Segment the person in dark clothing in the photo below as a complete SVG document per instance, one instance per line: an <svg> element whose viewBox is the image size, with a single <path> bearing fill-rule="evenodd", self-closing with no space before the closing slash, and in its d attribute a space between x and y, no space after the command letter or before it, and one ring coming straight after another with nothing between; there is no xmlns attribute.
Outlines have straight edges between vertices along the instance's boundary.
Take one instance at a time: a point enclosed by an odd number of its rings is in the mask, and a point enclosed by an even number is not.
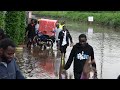
<svg viewBox="0 0 120 90"><path fill-rule="evenodd" d="M72 46L73 43L72 38L69 32L66 28L66 26L63 26L63 30L60 31L58 37L58 38L60 42L59 44L61 53L61 60L59 74L59 78L61 79L64 74L66 77L66 71L63 71L63 70L65 63L65 58L66 50L69 45L69 38Z"/></svg>
<svg viewBox="0 0 120 90"><path fill-rule="evenodd" d="M24 77L20 71L18 65L17 66L16 61L14 57L15 50L15 46L16 47L14 43L11 39L7 38L3 39L0 41L0 79L26 79Z"/></svg>
<svg viewBox="0 0 120 90"><path fill-rule="evenodd" d="M69 38L72 45L73 43L72 38L69 32L66 28L66 26L63 26L63 31L62 29L59 33L58 39L60 39L60 50L62 55L65 56L66 50L69 45Z"/></svg>
<svg viewBox="0 0 120 90"><path fill-rule="evenodd" d="M32 43L34 46L34 37L36 36L35 27L35 22L34 21L36 20L32 19L31 18L31 23L29 24L28 25L26 29L26 36L27 36L29 40L28 39L27 48L29 44L31 47Z"/></svg>
<svg viewBox="0 0 120 90"><path fill-rule="evenodd" d="M81 77L81 76L85 62L87 61L85 60L89 60L88 59L91 55L91 60L93 63L92 62L92 66L96 71L96 64L94 58L94 52L92 46L90 46L87 42L87 38L85 34L81 34L79 37L79 43L76 43L76 45L74 45L72 49L69 57L67 62L66 63L64 69L65 70L69 69L69 67L70 67L73 60L74 60L74 69L73 67L74 71L74 78L76 79L80 79ZM97 76L97 72L95 72L95 76Z"/></svg>

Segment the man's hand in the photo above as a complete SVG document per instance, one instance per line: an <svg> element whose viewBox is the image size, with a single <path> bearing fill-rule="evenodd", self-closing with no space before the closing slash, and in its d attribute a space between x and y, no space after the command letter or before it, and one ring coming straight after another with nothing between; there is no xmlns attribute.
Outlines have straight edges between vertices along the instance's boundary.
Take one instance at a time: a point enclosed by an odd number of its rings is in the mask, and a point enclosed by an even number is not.
<svg viewBox="0 0 120 90"><path fill-rule="evenodd" d="M95 67L92 67L92 69L94 72L94 79L98 79L97 76L97 71Z"/></svg>

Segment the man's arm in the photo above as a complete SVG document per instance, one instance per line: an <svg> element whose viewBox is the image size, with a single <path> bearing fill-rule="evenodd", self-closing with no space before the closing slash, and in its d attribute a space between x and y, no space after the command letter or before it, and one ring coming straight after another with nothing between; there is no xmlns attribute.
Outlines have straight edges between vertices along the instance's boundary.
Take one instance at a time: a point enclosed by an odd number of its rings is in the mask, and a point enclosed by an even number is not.
<svg viewBox="0 0 120 90"><path fill-rule="evenodd" d="M62 35L62 32L60 30L58 37L58 39L61 39Z"/></svg>
<svg viewBox="0 0 120 90"><path fill-rule="evenodd" d="M75 47L73 47L70 54L69 58L66 64L65 65L64 69L66 70L69 69L69 68L71 65L74 58L74 52L75 54L74 50L75 52L74 48Z"/></svg>
<svg viewBox="0 0 120 90"><path fill-rule="evenodd" d="M72 38L69 31L67 29L69 40L70 38L70 42L73 43Z"/></svg>
<svg viewBox="0 0 120 90"><path fill-rule="evenodd" d="M92 67L94 67L96 70L96 65L94 57L94 51L92 47L91 50L91 55Z"/></svg>
<svg viewBox="0 0 120 90"><path fill-rule="evenodd" d="M97 75L96 64L94 57L94 51L92 47L92 49L91 58L93 70L94 70L94 78L97 79Z"/></svg>

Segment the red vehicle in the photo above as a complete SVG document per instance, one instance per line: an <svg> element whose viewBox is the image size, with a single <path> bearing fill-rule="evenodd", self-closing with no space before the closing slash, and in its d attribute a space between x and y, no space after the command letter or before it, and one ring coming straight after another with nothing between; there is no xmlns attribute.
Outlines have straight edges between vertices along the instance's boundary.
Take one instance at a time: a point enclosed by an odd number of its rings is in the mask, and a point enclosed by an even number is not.
<svg viewBox="0 0 120 90"><path fill-rule="evenodd" d="M56 23L59 21L56 20L44 19L40 19L39 22L40 26L39 24L39 32L41 32L43 34L42 37L37 39L38 45L44 48L44 50L47 46L48 47L52 48L53 46L54 41L55 43L55 32L54 31L56 27ZM42 43L42 44L41 45L41 43Z"/></svg>
<svg viewBox="0 0 120 90"><path fill-rule="evenodd" d="M39 31L43 33L46 32L45 34L49 36L55 36L54 31L53 33L54 28L55 30L56 24L58 21L56 20L44 19L40 19L39 24L40 24Z"/></svg>

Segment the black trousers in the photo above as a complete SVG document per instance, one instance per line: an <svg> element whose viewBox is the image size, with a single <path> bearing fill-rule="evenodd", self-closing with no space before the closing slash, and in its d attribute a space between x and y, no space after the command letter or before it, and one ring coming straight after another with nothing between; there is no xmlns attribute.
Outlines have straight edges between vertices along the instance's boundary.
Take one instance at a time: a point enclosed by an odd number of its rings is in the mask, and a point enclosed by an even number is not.
<svg viewBox="0 0 120 90"><path fill-rule="evenodd" d="M62 54L63 52L65 54L66 53L67 45L63 45L65 46L60 46L60 50Z"/></svg>
<svg viewBox="0 0 120 90"><path fill-rule="evenodd" d="M81 74L83 73L78 73L74 72L74 78L76 79L80 79L81 78Z"/></svg>

